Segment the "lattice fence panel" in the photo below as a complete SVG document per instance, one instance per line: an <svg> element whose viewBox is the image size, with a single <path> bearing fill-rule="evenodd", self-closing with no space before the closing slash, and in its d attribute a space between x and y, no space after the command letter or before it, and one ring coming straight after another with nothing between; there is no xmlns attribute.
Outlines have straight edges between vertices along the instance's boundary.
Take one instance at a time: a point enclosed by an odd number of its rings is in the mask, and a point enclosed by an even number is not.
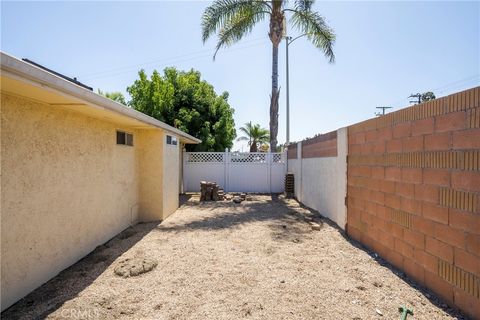
<svg viewBox="0 0 480 320"><path fill-rule="evenodd" d="M265 153L232 153L231 156L231 160L229 160L233 163L267 163L267 154Z"/></svg>
<svg viewBox="0 0 480 320"><path fill-rule="evenodd" d="M219 163L224 162L224 153L187 153L188 155L187 162L190 163Z"/></svg>
<svg viewBox="0 0 480 320"><path fill-rule="evenodd" d="M279 153L276 153L272 154L273 156L272 162L275 163L285 163L285 156L284 158L283 154Z"/></svg>

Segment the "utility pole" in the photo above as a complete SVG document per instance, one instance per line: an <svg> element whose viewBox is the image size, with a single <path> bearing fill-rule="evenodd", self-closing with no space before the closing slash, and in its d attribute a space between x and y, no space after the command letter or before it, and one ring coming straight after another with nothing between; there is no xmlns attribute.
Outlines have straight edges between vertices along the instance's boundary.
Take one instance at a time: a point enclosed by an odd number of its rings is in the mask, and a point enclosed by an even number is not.
<svg viewBox="0 0 480 320"><path fill-rule="evenodd" d="M252 139L251 134L251 133L250 131L249 137L249 146L251 149L251 142L252 144L251 137ZM251 121L249 122L250 126L250 130L251 130L252 126L252 122Z"/></svg>
<svg viewBox="0 0 480 320"><path fill-rule="evenodd" d="M307 34L303 34L294 38L290 36L284 36L284 37L286 41L286 123L286 144L288 147L290 140L290 115L289 108L290 110L289 101L289 45L296 40L304 36L309 35Z"/></svg>
<svg viewBox="0 0 480 320"><path fill-rule="evenodd" d="M376 109L382 109L382 113L379 112L374 114L377 116L380 116L385 115L385 111L386 109L390 109L394 107L387 107L383 106L385 107L376 107Z"/></svg>
<svg viewBox="0 0 480 320"><path fill-rule="evenodd" d="M285 36L286 42L286 123L286 143L287 147L289 145L290 129L290 125L289 104L289 42L292 38L289 36Z"/></svg>
<svg viewBox="0 0 480 320"><path fill-rule="evenodd" d="M421 102L421 100L422 94L418 93L416 94L412 94L407 98L416 98L419 100L417 101L409 101L409 103L411 103L420 104Z"/></svg>

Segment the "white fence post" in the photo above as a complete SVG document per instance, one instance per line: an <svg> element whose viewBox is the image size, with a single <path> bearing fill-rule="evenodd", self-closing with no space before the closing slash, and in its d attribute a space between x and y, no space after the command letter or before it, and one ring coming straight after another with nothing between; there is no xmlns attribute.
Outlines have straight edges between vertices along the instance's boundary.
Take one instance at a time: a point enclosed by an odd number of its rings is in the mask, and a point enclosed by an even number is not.
<svg viewBox="0 0 480 320"><path fill-rule="evenodd" d="M273 154L269 152L267 155L267 158L266 158L268 166L268 179L269 193L273 192L272 191L271 177L272 173L271 169L272 167L272 163L274 159L273 158Z"/></svg>
<svg viewBox="0 0 480 320"><path fill-rule="evenodd" d="M183 162L182 179L183 188L182 192L185 193L187 190L186 185L187 187L187 176L185 170L187 162L187 153L185 149L181 152L183 152L183 156L182 158Z"/></svg>
<svg viewBox="0 0 480 320"><path fill-rule="evenodd" d="M228 174L229 170L228 167L230 159L229 158L229 153L227 149L226 149L224 153L224 161L223 165L224 173L224 190L225 192L229 192L229 179Z"/></svg>

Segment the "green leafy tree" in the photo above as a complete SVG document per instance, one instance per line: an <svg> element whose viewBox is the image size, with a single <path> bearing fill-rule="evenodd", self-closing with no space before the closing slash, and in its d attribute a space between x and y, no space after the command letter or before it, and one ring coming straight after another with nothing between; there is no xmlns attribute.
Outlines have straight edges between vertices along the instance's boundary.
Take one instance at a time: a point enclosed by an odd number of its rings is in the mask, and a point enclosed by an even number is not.
<svg viewBox="0 0 480 320"><path fill-rule="evenodd" d="M250 121L244 125L246 126L240 127L240 131L244 133L244 136L239 137L236 141L249 141L250 152L257 152L259 146L266 144L269 140L269 132L266 128L261 128L259 124L252 125Z"/></svg>
<svg viewBox="0 0 480 320"><path fill-rule="evenodd" d="M120 103L124 105L127 105L124 95L120 92L103 92L102 90L98 89L98 94L102 95L112 100Z"/></svg>
<svg viewBox="0 0 480 320"><path fill-rule="evenodd" d="M424 102L436 99L436 97L434 93L429 91L429 92L422 93L421 96L421 101Z"/></svg>
<svg viewBox="0 0 480 320"><path fill-rule="evenodd" d="M282 151L286 150L287 146L285 143L283 144L277 145L277 147L275 151L278 152L284 152Z"/></svg>
<svg viewBox="0 0 480 320"><path fill-rule="evenodd" d="M228 104L228 91L217 96L212 85L201 79L201 73L192 69L188 72L180 71L174 68L166 68L162 76L158 71L154 70L150 80L143 69L139 73L139 77L127 90L131 97L129 104L135 109L188 133L202 140L202 144L185 146L188 151L223 151L227 148L231 148L236 135L235 126L233 118L234 109Z"/></svg>
<svg viewBox="0 0 480 320"><path fill-rule="evenodd" d="M285 21L288 14L290 23L300 34L305 34L315 47L319 48L330 62L334 63L334 54L332 49L335 39L335 35L322 16L316 12L312 11L313 0L295 0L291 6L286 0L216 0L205 11L202 18L202 37L204 42L214 34L218 33L218 40L214 57L220 48L229 46L238 41L251 32L256 23L269 18L269 35L272 45L272 83L270 107L270 143L272 150L276 150L278 129L278 104L279 96L278 73L278 47L284 37Z"/></svg>

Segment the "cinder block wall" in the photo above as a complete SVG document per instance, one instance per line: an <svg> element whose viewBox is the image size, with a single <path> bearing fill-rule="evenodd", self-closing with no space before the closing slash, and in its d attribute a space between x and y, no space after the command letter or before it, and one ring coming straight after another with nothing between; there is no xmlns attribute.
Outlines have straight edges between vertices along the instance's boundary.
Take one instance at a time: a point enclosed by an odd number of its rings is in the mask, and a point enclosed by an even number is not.
<svg viewBox="0 0 480 320"><path fill-rule="evenodd" d="M338 150L337 149L337 131L333 131L328 133L320 135L310 139L303 140L302 145L301 154L302 158L310 158L333 157L337 157Z"/></svg>
<svg viewBox="0 0 480 320"><path fill-rule="evenodd" d="M349 235L372 249L420 283L431 289L448 303L476 319L480 318L480 87L472 89L408 108L350 126L348 130L348 146L347 231Z"/></svg>

